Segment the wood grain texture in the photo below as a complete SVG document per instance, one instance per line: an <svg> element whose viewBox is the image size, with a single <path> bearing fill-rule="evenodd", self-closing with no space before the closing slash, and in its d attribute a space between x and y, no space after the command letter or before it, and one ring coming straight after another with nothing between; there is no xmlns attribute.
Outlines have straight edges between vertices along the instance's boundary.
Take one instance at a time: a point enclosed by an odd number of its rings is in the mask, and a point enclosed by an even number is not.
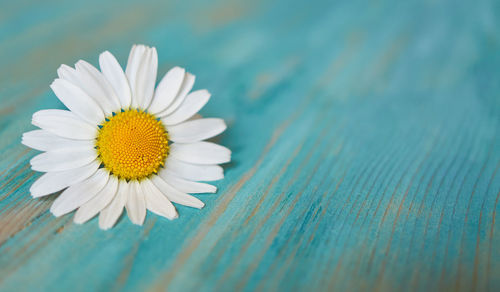
<svg viewBox="0 0 500 292"><path fill-rule="evenodd" d="M226 1L119 1L1 1L0 20L0 291L76 290L263 291L275 290L352 291L498 291L500 284L500 133L500 7L497 1ZM55 219L48 210L54 198L31 199L28 187L41 175L30 170L29 159L37 153L19 144L21 134L33 128L30 124L32 112L47 108L63 108L48 87L61 63L72 64L83 58L96 65L99 52L109 49L124 65L132 43L144 43L158 47L161 75L176 64L197 74L196 89L207 88L214 96L201 114L225 118L230 127L217 141L233 150L233 161L225 167L226 179L217 183L218 193L198 196L207 204L201 211L179 206L180 218L172 222L148 213L144 227L133 226L125 217L111 231L99 231L96 218L84 225L73 224L71 214Z"/></svg>

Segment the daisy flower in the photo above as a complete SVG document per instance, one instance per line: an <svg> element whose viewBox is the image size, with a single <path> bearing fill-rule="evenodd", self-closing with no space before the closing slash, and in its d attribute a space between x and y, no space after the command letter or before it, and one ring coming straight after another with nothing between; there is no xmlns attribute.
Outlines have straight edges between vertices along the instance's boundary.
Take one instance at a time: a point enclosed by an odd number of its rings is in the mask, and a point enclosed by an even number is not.
<svg viewBox="0 0 500 292"><path fill-rule="evenodd" d="M173 203L201 209L205 204L189 193L214 193L217 187L200 181L215 181L223 178L223 170L218 164L229 162L231 154L229 149L211 142L203 141L222 133L226 128L225 121L217 118L202 118L196 113L209 101L210 93L206 90L191 91L196 77L178 66L173 68L164 75L155 90L158 61L156 48L142 45L134 45L131 50L125 72L112 54L106 50L99 57L100 71L87 62L80 59L73 68L62 64L57 71L58 77L51 85L52 91L69 110L53 109L37 111L32 118L32 124L40 128L23 134L22 144L43 152L30 160L33 171L45 172L30 188L31 195L36 198L62 191L49 209L56 217L75 211L74 222L84 223L99 213L99 226L103 229L111 228L125 209L131 221L139 226L143 224L147 210L172 220L179 217Z"/></svg>

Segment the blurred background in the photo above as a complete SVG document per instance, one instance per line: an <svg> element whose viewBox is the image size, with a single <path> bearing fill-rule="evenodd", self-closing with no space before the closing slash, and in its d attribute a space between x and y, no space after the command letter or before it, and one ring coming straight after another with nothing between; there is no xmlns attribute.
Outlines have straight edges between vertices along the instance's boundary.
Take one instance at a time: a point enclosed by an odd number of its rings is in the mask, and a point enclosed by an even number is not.
<svg viewBox="0 0 500 292"><path fill-rule="evenodd" d="M494 291L500 287L500 232L499 228L500 162L500 32L500 2L495 0L463 1L229 1L40 1L0 1L0 291L80 290L262 291L287 290L342 291L378 290L383 291ZM30 116L39 109L64 108L49 88L60 64L74 65L80 58L98 66L98 54L109 49L124 67L132 44L141 43L156 47L159 55L159 79L173 66L182 66L197 76L194 89L208 88L213 97L201 113L208 117L223 117L230 127L217 141L233 150L233 161L225 167L226 179L217 182L218 194L198 196L207 204L201 211L179 206L180 219L171 221L148 214L144 227L137 227L124 218L109 232L99 230L95 219L84 225L72 224L72 214L56 219L48 210L55 196L32 200L28 187L41 175L30 170L29 161L36 153L20 144L21 133L33 129Z"/></svg>

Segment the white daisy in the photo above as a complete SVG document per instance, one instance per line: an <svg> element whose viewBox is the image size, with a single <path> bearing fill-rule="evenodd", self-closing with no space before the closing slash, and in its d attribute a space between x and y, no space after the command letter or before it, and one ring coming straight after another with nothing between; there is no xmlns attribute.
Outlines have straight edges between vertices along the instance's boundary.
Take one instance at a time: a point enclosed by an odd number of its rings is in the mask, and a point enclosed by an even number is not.
<svg viewBox="0 0 500 292"><path fill-rule="evenodd" d="M30 188L31 195L36 198L64 190L54 202L50 210L57 217L78 209L74 217L75 223L84 223L99 213L99 226L103 229L110 229L120 216L125 206L129 218L134 224L143 225L147 210L170 219L178 218L178 213L171 202L201 209L205 203L186 193L215 193L216 187L199 181L215 181L223 178L223 170L218 164L230 162L231 150L213 143L204 141L221 133L227 128L224 120L215 118L202 118L196 113L209 101L210 95L206 90L191 91L196 77L178 66L168 71L155 89L158 61L156 49L140 45L133 45L125 72L112 54L106 50L99 57L100 71L83 60L77 62L74 69L63 64L57 71L59 77L51 85L52 90L69 110L50 109L36 112L33 116L32 123L41 129L24 133L21 143L34 149L45 152L34 157L30 162L33 170L45 173Z"/></svg>

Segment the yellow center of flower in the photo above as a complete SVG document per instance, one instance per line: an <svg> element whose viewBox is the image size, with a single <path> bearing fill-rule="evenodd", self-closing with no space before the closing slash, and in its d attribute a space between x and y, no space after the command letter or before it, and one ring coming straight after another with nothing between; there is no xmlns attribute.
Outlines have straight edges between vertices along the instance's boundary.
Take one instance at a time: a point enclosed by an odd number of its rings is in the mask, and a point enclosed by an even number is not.
<svg viewBox="0 0 500 292"><path fill-rule="evenodd" d="M122 179L131 180L140 180L158 172L159 168L163 165L169 149L168 142L168 134L161 122L152 115L142 111L131 109L107 118L100 129L97 136L96 147L100 159L105 168L109 170L112 174Z"/></svg>

